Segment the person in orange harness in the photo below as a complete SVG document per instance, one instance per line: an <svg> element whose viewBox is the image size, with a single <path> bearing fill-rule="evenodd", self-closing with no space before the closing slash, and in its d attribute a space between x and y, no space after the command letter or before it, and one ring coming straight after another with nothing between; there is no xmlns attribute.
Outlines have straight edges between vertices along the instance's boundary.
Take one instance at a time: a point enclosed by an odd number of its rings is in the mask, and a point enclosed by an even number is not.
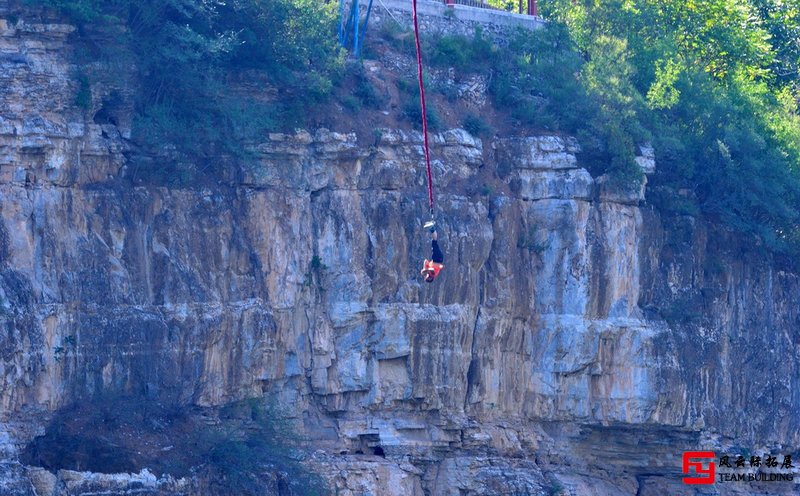
<svg viewBox="0 0 800 496"><path fill-rule="evenodd" d="M430 221L423 226L431 232L432 257L430 261L425 259L421 273L425 281L429 283L433 282L440 272L444 267L443 262L443 254L438 244L438 233L437 233L434 221Z"/></svg>

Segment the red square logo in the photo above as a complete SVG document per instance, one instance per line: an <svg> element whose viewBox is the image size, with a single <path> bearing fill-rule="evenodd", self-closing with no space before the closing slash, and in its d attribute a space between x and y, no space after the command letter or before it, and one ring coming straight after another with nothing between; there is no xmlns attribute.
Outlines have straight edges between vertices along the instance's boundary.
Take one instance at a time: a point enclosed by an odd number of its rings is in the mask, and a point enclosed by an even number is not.
<svg viewBox="0 0 800 496"><path fill-rule="evenodd" d="M683 453L682 462L682 474L696 475L692 477L683 477L682 481L686 484L713 484L715 480L715 465L714 461L716 457L715 453L711 451L688 451ZM704 468L704 462L707 462L708 468Z"/></svg>

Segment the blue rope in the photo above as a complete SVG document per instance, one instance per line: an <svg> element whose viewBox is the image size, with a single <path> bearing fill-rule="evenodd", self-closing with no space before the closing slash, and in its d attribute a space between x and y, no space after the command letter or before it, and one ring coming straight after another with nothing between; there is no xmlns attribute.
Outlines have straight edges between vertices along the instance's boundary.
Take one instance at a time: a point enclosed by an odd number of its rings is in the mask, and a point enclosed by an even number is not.
<svg viewBox="0 0 800 496"><path fill-rule="evenodd" d="M360 38L357 44L354 52L357 57L359 50L363 43L363 39L367 28L368 23L373 2L373 0L369 0L368 9L363 27Z"/></svg>
<svg viewBox="0 0 800 496"><path fill-rule="evenodd" d="M354 28L353 36L354 56L358 56L359 26L359 0L353 0L353 22Z"/></svg>
<svg viewBox="0 0 800 496"><path fill-rule="evenodd" d="M338 37L339 43L343 48L345 44L344 37L344 26L345 22L344 11L344 0L340 0L340 20L338 32Z"/></svg>

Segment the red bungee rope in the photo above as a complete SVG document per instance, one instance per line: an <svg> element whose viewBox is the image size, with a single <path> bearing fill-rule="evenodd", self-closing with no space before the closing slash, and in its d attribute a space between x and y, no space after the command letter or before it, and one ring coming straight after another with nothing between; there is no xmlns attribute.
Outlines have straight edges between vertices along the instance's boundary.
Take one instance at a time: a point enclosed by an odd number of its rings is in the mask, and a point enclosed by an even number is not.
<svg viewBox="0 0 800 496"><path fill-rule="evenodd" d="M424 144L424 151L426 166L428 189L428 195L431 218L433 220L433 211L434 205L432 179L427 128L426 109L421 52L417 16L417 0L412 0L412 11L415 37L419 88L422 119L422 129Z"/></svg>

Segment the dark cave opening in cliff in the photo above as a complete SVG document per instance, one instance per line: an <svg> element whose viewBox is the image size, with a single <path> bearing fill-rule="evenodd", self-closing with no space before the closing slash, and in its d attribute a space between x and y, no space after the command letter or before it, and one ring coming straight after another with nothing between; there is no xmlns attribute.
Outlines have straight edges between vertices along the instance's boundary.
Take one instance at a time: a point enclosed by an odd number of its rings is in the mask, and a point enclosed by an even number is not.
<svg viewBox="0 0 800 496"><path fill-rule="evenodd" d="M121 119L118 117L124 113L122 96L117 91L113 91L105 98L104 98L100 107L94 114L92 118L93 123L101 125L108 124L118 126Z"/></svg>
<svg viewBox="0 0 800 496"><path fill-rule="evenodd" d="M385 451L380 442L380 438L378 434L359 434L358 446L354 454L362 454L378 456L384 458L386 457Z"/></svg>

